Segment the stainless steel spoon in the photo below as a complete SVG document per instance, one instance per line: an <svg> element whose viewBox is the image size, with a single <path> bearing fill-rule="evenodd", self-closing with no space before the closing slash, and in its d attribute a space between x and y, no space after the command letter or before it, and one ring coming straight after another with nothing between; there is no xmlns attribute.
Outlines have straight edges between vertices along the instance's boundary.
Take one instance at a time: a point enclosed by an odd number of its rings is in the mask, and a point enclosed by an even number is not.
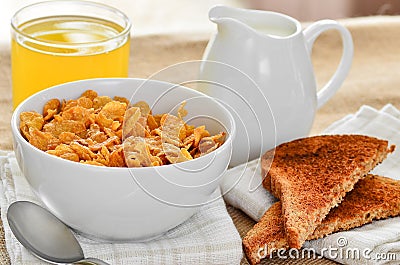
<svg viewBox="0 0 400 265"><path fill-rule="evenodd" d="M69 228L56 217L47 210L34 203L27 201L18 201L13 203L9 206L7 216L8 222L13 233L19 242L36 256L45 261L52 263L94 264L103 265L109 265L108 263L94 258L85 258L81 246Z"/></svg>

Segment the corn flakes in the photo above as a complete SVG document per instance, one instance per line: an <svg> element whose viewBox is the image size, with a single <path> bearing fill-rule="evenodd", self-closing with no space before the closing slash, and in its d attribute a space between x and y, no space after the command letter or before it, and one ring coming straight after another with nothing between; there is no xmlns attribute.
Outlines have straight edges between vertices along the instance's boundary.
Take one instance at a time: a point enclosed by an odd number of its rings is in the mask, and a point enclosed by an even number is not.
<svg viewBox="0 0 400 265"><path fill-rule="evenodd" d="M168 113L153 115L151 109L145 101L139 101L131 105L128 99L116 96L112 98L108 96L99 96L95 90L86 90L78 99L66 100L52 99L45 103L42 114L33 111L29 112L22 112L20 116L20 129L22 136L34 146L52 155L68 160L91 165L114 167L142 167L157 166L188 161L209 153L216 149L224 143L226 134L222 132L215 135L210 134L204 125L196 127L185 123L183 119L188 113L183 102L179 107L176 116Z"/></svg>

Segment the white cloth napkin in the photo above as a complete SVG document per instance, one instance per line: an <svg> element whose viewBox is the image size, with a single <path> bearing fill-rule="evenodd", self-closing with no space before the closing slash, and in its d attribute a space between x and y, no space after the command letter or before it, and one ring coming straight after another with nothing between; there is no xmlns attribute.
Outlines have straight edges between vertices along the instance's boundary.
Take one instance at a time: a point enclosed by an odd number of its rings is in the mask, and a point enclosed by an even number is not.
<svg viewBox="0 0 400 265"><path fill-rule="evenodd" d="M113 244L96 242L78 235L77 236L86 257L96 257L113 264L239 264L242 257L242 248L241 239L226 209L223 199L220 199L204 206L196 214L183 224L169 231L159 239L144 243L135 243ZM0 151L0 196L1 216L4 227L7 250L12 264L46 264L29 253L13 236L6 218L8 205L17 200L28 200L40 204L37 198L31 190L29 185L19 169L13 152Z"/></svg>
<svg viewBox="0 0 400 265"><path fill-rule="evenodd" d="M328 258L344 264L399 264L400 258L400 217L396 217L374 222L370 224L349 231L336 233L319 240L308 241L304 246ZM400 180L400 111L389 104L380 110L375 109L368 106L362 106L357 113L349 115L334 123L325 130L323 134L363 134L389 140L390 144L395 144L398 148L385 161L374 169L372 173ZM222 189L226 202L242 210L255 220L259 220L263 214L276 200L273 196L262 187L259 160L255 160L231 169L224 175ZM355 254L352 257L353 250Z"/></svg>

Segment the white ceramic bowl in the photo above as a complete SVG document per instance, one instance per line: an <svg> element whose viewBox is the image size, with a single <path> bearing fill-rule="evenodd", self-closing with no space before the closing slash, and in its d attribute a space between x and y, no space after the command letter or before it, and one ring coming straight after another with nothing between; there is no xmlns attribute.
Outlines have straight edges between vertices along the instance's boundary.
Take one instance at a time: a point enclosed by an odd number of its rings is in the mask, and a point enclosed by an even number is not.
<svg viewBox="0 0 400 265"><path fill-rule="evenodd" d="M50 211L72 228L90 237L111 241L141 241L153 238L182 223L195 213L200 206L214 199L221 176L229 164L232 148L232 141L235 131L235 123L230 113L214 99L191 89L159 81L127 78L109 78L85 80L58 85L42 91L30 97L19 105L14 112L11 123L14 140L14 148L19 166L36 194ZM19 130L19 117L21 112L34 110L41 113L44 103L51 98L74 99L87 89L93 89L100 95L123 96L135 102L141 100L148 102L155 114L168 112L180 105L183 100L187 101L186 108L190 114L184 119L195 125L205 124L212 134L222 130L227 132L226 142L215 151L196 159L174 165L143 168L116 168L87 165L62 159L48 154L34 147L23 138Z"/></svg>

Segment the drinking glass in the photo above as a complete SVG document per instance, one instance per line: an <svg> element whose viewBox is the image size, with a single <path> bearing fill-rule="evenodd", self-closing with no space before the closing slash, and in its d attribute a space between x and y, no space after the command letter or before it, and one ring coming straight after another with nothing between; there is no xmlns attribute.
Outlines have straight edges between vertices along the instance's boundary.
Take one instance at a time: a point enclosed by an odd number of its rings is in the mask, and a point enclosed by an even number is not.
<svg viewBox="0 0 400 265"><path fill-rule="evenodd" d="M127 77L129 60L131 23L128 17L120 11L112 7L97 3L84 1L71 1L61 0L36 3L25 7L16 12L11 21L11 32L12 36L11 51L13 103L14 108L27 97L45 88L62 83L83 79L105 77Z"/></svg>

